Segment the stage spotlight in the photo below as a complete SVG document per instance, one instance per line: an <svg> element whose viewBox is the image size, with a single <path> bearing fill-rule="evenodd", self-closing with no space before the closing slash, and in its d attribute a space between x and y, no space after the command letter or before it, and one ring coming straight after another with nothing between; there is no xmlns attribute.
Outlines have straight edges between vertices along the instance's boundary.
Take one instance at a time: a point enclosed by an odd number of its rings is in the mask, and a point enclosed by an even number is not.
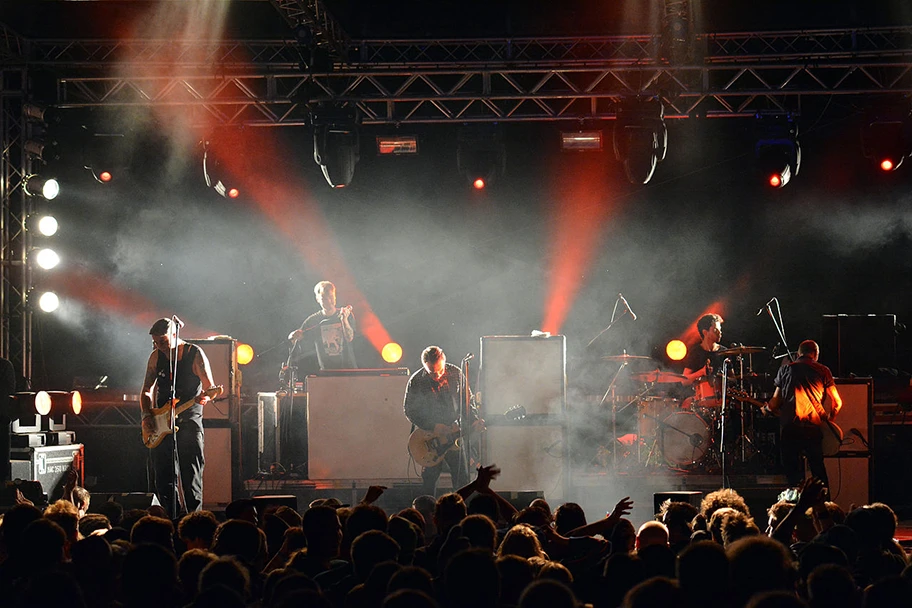
<svg viewBox="0 0 912 608"><path fill-rule="evenodd" d="M494 184L505 172L506 164L506 152L501 131L498 127L492 127L484 125L471 125L463 128L459 133L457 147L457 169L474 188L481 189Z"/></svg>
<svg viewBox="0 0 912 608"><path fill-rule="evenodd" d="M237 361L239 365L247 365L253 360L254 356L254 350L249 344L244 343L237 345Z"/></svg>
<svg viewBox="0 0 912 608"><path fill-rule="evenodd" d="M42 216L37 222L37 228L39 233L44 236L52 236L57 233L59 226L55 217L47 215L49 216Z"/></svg>
<svg viewBox="0 0 912 608"><path fill-rule="evenodd" d="M38 299L38 305L41 311L49 313L54 312L59 306L59 298L55 292L43 292Z"/></svg>
<svg viewBox="0 0 912 608"><path fill-rule="evenodd" d="M651 180L658 162L663 161L667 154L668 133L664 120L664 108L661 100L654 98L632 99L623 101L618 108L613 140L613 145L616 159L622 162L628 180L634 184L646 184Z"/></svg>
<svg viewBox="0 0 912 608"><path fill-rule="evenodd" d="M328 184L334 188L343 188L351 184L356 166L360 159L360 144L357 109L352 108L325 108L316 111L310 116L314 131L314 161L319 165Z"/></svg>
<svg viewBox="0 0 912 608"><path fill-rule="evenodd" d="M218 194L224 197L235 199L239 197L240 191L238 187L232 183L233 179L229 176L218 159L215 144L211 141L204 142L203 169L206 186L213 188Z"/></svg>
<svg viewBox="0 0 912 608"><path fill-rule="evenodd" d="M60 257L54 250L47 248L36 250L35 257L36 263L41 269L48 270L55 268L60 262Z"/></svg>
<svg viewBox="0 0 912 608"><path fill-rule="evenodd" d="M83 162L84 168L90 171L96 181L103 184L107 184L115 180L115 176L121 176L131 167L134 142L123 133L91 133L84 142L83 151Z"/></svg>
<svg viewBox="0 0 912 608"><path fill-rule="evenodd" d="M41 423L43 431L66 431L66 416L70 413L77 415L81 412L82 405L81 394L77 391L39 391L36 395L35 406L38 413L42 418Z"/></svg>
<svg viewBox="0 0 912 608"><path fill-rule="evenodd" d="M675 339L668 342L666 346L666 353L669 358L674 361L680 361L684 359L687 353L687 348L683 341Z"/></svg>
<svg viewBox="0 0 912 608"><path fill-rule="evenodd" d="M756 141L754 151L758 169L770 186L776 188L781 188L788 184L792 178L799 173L801 161L801 150L798 138L798 126L792 113L759 113L755 115Z"/></svg>
<svg viewBox="0 0 912 608"><path fill-rule="evenodd" d="M400 361L403 353L402 348L398 343L392 342L385 344L381 351L381 355L384 361L391 364L396 363Z"/></svg>
<svg viewBox="0 0 912 608"><path fill-rule="evenodd" d="M55 178L48 178L32 174L34 175L27 176L23 182L23 188L27 195L32 196L41 196L47 200L53 200L59 195L60 189L59 184Z"/></svg>
<svg viewBox="0 0 912 608"><path fill-rule="evenodd" d="M882 171L888 172L896 170L903 162L904 158L912 154L912 137L909 133L909 120L875 120L865 125L862 130L862 144L864 156L878 165Z"/></svg>
<svg viewBox="0 0 912 608"><path fill-rule="evenodd" d="M411 155L418 154L417 137L413 135L408 135L404 136L379 136L376 138L378 155Z"/></svg>
<svg viewBox="0 0 912 608"><path fill-rule="evenodd" d="M41 421L36 404L39 393L33 392L19 392L10 396L6 409L2 414L11 420L12 424L10 429L12 433L20 434L29 433L36 433L41 431ZM43 394L42 401L46 398Z"/></svg>
<svg viewBox="0 0 912 608"><path fill-rule="evenodd" d="M590 131L560 132L560 141L561 149L565 151L601 151L603 148L603 135L601 130L592 130Z"/></svg>
<svg viewBox="0 0 912 608"><path fill-rule="evenodd" d="M661 43L662 56L672 65L681 65L689 62L693 59L694 39L694 30L692 26L692 18L690 0L664 0L664 9L662 22Z"/></svg>

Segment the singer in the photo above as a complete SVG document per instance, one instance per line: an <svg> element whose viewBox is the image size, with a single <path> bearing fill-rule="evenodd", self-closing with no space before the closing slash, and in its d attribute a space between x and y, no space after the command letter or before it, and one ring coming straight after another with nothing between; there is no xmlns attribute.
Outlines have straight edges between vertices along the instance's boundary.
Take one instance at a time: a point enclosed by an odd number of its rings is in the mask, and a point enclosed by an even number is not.
<svg viewBox="0 0 912 608"><path fill-rule="evenodd" d="M180 402L195 398L196 404L177 415L177 456L173 452L173 441L169 438L150 450L154 477L154 486L162 505L173 519L185 513L201 510L203 497L204 446L203 407L211 399L203 393L203 387L212 390L214 383L209 361L201 348L177 338L174 320L163 318L156 321L150 329L154 349L149 357L140 396L143 427L151 431L153 399L157 408L167 404L172 400L171 360L175 352L177 363L173 397ZM176 479L180 481L178 513L171 513Z"/></svg>
<svg viewBox="0 0 912 608"><path fill-rule="evenodd" d="M337 369L353 369L357 367L352 346L355 332L355 323L351 306L336 308L336 289L333 283L326 281L319 281L314 288L315 299L322 309L307 317L299 328L289 334L288 339L295 342L312 335L320 370Z"/></svg>
<svg viewBox="0 0 912 608"><path fill-rule="evenodd" d="M805 340L799 346L797 360L780 368L775 381L775 391L767 406L770 411L779 415L781 431L780 447L783 465L790 487L797 487L804 478L804 469L801 457L805 456L812 475L829 487L822 446L824 432L830 432L827 422L833 420L843 405L830 369L818 362L819 346L813 340Z"/></svg>
<svg viewBox="0 0 912 608"><path fill-rule="evenodd" d="M443 460L436 465L424 467L422 471L422 493L434 496L438 480L445 462L452 477L454 490L465 485L468 480L467 464L462 457L463 450L455 449L454 441L460 433L457 422L459 418L459 409L462 402L460 388L465 386L461 368L446 362L446 355L439 346L428 346L421 354L422 367L409 378L404 398L404 413L414 426L432 435L432 441L446 450ZM480 430L483 425L474 406L468 414L473 429Z"/></svg>

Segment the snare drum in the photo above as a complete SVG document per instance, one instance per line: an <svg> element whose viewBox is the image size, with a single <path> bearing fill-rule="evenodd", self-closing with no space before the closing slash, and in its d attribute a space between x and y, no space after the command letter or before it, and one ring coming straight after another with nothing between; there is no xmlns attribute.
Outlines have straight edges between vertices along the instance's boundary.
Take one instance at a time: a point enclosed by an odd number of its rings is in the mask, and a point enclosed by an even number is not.
<svg viewBox="0 0 912 608"><path fill-rule="evenodd" d="M664 420L669 416L679 410L678 400L670 398L660 397L647 397L642 399L638 402L637 423L637 433L640 439L644 441L652 441L656 436L659 422Z"/></svg>
<svg viewBox="0 0 912 608"><path fill-rule="evenodd" d="M692 412L676 412L667 417L663 422L660 433L660 444L664 458L670 465L683 466L695 464L701 460L710 446L710 428L702 418Z"/></svg>

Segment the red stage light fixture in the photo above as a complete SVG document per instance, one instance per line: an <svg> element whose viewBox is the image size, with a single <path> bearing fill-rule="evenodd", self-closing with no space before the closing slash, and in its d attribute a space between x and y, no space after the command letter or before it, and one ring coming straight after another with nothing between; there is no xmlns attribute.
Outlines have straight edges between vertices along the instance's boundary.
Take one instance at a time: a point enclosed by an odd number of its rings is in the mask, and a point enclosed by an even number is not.
<svg viewBox="0 0 912 608"><path fill-rule="evenodd" d="M888 120L880 118L865 125L862 129L862 144L864 156L877 164L882 171L887 172L894 171L900 167L904 159L912 153L912 135L909 131L912 126L912 121L908 121L908 116L902 116L900 111L894 113L895 120Z"/></svg>
<svg viewBox="0 0 912 608"><path fill-rule="evenodd" d="M233 199L238 198L240 193L239 189L235 188L229 188L227 192L227 197Z"/></svg>
<svg viewBox="0 0 912 608"><path fill-rule="evenodd" d="M473 186L476 190L480 190L484 189L486 184L485 183L484 179L480 178L478 178L473 181Z"/></svg>
<svg viewBox="0 0 912 608"><path fill-rule="evenodd" d="M381 355L384 361L391 364L396 363L400 361L403 353L402 348L398 343L392 342L385 344L381 351Z"/></svg>
<svg viewBox="0 0 912 608"><path fill-rule="evenodd" d="M463 128L458 135L457 152L457 169L475 189L481 189L494 184L497 179L505 173L506 153L501 131L498 127L492 127L488 125L470 125Z"/></svg>
<svg viewBox="0 0 912 608"><path fill-rule="evenodd" d="M359 112L354 108L324 108L314 112L311 116L311 122L313 126L314 160L320 166L325 179L332 188L341 188L349 185L352 181L356 166L360 159Z"/></svg>
<svg viewBox="0 0 912 608"><path fill-rule="evenodd" d="M677 339L675 339L668 342L666 346L666 353L669 358L674 361L680 361L684 359L687 353L687 348L684 342Z"/></svg>
<svg viewBox="0 0 912 608"><path fill-rule="evenodd" d="M789 113L774 112L770 113L759 112L755 116L756 141L754 151L758 169L771 187L781 188L788 184L792 177L798 175L801 162L801 148L797 138L798 126L794 116Z"/></svg>
<svg viewBox="0 0 912 608"><path fill-rule="evenodd" d="M378 154L381 155L409 155L418 154L417 137L413 135L407 135L405 136L380 136L376 137Z"/></svg>
<svg viewBox="0 0 912 608"><path fill-rule="evenodd" d="M102 171L98 176L98 180L103 183L108 183L112 181L113 177L110 171Z"/></svg>

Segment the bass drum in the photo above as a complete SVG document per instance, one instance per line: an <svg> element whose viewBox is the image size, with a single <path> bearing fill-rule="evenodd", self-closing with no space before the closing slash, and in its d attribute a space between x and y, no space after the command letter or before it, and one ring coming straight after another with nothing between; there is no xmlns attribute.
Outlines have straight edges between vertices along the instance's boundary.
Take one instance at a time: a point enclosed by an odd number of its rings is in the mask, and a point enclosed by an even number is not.
<svg viewBox="0 0 912 608"><path fill-rule="evenodd" d="M693 465L700 462L711 446L710 428L702 418L691 412L677 412L667 417L661 426L661 445L664 458L670 465L681 466Z"/></svg>

